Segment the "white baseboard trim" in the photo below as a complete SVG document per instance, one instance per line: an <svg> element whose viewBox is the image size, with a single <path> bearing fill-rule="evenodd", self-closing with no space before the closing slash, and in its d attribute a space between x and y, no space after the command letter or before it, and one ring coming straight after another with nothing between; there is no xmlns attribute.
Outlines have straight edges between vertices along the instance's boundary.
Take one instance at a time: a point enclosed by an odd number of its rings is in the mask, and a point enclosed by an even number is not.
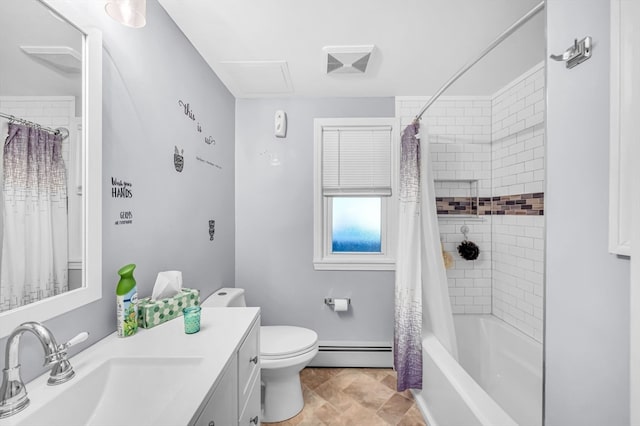
<svg viewBox="0 0 640 426"><path fill-rule="evenodd" d="M310 362L308 366L313 367L349 367L372 368L393 368L393 354L391 345L385 342L381 343L361 342L319 342L319 351L315 358Z"/></svg>

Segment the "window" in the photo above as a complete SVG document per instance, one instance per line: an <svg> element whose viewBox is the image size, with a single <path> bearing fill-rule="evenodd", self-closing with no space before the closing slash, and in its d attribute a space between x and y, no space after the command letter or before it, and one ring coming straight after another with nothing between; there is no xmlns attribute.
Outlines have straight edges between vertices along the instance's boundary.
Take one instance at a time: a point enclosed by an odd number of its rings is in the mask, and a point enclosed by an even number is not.
<svg viewBox="0 0 640 426"><path fill-rule="evenodd" d="M381 253L381 197L335 197L331 199L332 205L331 213L332 247L332 253Z"/></svg>
<svg viewBox="0 0 640 426"><path fill-rule="evenodd" d="M395 268L395 238L397 199L397 122L395 118L344 118L340 119L315 119L314 258L314 269L341 270L391 270Z"/></svg>

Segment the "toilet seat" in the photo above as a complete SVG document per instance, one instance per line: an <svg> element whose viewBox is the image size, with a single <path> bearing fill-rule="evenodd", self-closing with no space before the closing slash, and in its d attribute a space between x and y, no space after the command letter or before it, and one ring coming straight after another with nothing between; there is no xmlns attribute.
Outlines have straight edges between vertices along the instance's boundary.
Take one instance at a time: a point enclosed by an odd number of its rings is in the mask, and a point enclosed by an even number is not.
<svg viewBox="0 0 640 426"><path fill-rule="evenodd" d="M292 326L262 326L260 329L260 352L263 360L273 360L286 359L296 357L317 349L317 341L318 337L316 332L305 328Z"/></svg>

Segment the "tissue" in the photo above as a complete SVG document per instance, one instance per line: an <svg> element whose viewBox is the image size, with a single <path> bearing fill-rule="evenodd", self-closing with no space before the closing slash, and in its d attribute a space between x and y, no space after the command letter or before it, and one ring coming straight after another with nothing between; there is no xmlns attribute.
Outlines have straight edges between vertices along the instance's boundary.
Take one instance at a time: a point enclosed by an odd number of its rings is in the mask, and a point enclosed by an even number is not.
<svg viewBox="0 0 640 426"><path fill-rule="evenodd" d="M182 290L182 275L181 271L165 271L158 273L152 292L151 300L157 300L174 297L176 295Z"/></svg>

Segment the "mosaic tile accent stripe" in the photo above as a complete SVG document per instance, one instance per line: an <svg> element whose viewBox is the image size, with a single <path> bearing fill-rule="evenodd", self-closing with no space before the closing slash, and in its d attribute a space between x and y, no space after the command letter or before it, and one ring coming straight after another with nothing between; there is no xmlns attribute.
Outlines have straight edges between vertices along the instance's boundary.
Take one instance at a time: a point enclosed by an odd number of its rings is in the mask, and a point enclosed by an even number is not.
<svg viewBox="0 0 640 426"><path fill-rule="evenodd" d="M530 193L493 197L492 202L493 205L491 214L498 215L544 215L544 192L539 192L537 193Z"/></svg>
<svg viewBox="0 0 640 426"><path fill-rule="evenodd" d="M465 215L476 214L475 198L465 197L436 197L436 204L437 214L442 215Z"/></svg>
<svg viewBox="0 0 640 426"><path fill-rule="evenodd" d="M477 207L475 198L463 197L436 197L436 202L437 214L442 215L544 215L544 193L540 192L538 193L531 193L489 197L479 197Z"/></svg>

